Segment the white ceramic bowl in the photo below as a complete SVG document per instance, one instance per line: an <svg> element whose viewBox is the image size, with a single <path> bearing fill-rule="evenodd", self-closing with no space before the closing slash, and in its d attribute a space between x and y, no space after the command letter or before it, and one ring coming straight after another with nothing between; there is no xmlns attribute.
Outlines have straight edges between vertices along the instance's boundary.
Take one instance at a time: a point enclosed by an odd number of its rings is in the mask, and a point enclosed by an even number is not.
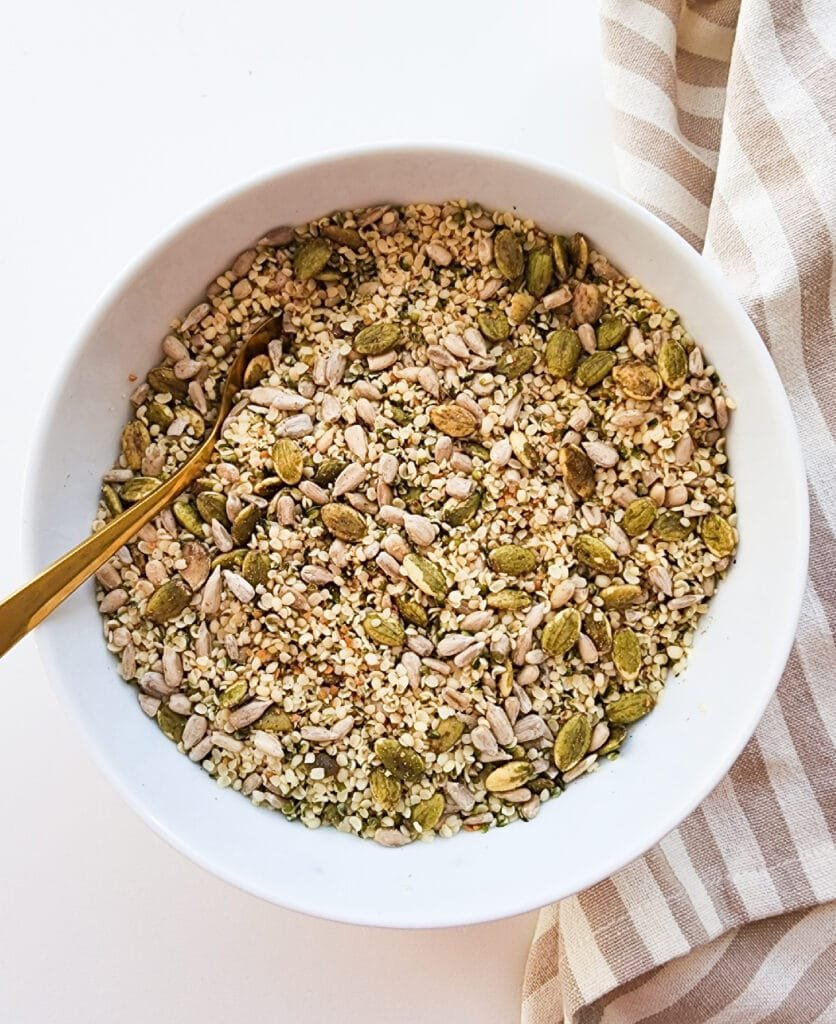
<svg viewBox="0 0 836 1024"><path fill-rule="evenodd" d="M533 909L600 881L649 848L680 822L715 786L748 740L777 683L794 634L806 568L808 529L805 481L797 436L784 392L763 343L719 276L676 234L631 201L575 175L520 159L451 148L380 149L333 156L283 170L233 192L178 227L122 276L102 300L70 354L48 407L29 484L27 521L33 570L45 565L87 533L97 501L100 473L111 464L121 426L129 415L129 374L143 375L156 361L168 320L195 303L208 282L267 229L282 223L296 224L337 209L396 202L468 197L490 208L514 209L556 232L582 230L620 266L675 308L716 365L738 404L729 441L742 533L737 561L710 608L686 673L668 683L657 710L636 728L623 754L549 803L532 823L389 850L326 828L312 832L219 787L177 750L137 708L134 690L123 683L104 645L92 585L84 586L39 629L38 642L52 679L80 723L100 763L121 793L157 832L194 861L243 889L284 906L340 921L400 927L444 926L482 921Z"/></svg>

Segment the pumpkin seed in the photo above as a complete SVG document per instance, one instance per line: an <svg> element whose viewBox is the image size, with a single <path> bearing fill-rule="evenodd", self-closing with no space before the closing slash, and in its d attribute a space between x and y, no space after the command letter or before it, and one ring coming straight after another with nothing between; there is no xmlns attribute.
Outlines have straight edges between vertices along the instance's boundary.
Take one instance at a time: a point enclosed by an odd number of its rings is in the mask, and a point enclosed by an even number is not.
<svg viewBox="0 0 836 1024"><path fill-rule="evenodd" d="M289 715L285 712L277 707L273 706L260 717L257 721L256 729L271 733L282 733L291 731L293 725Z"/></svg>
<svg viewBox="0 0 836 1024"><path fill-rule="evenodd" d="M568 379L575 370L582 351L580 340L576 332L569 329L561 329L551 333L548 338L545 357L547 367L550 373L561 379Z"/></svg>
<svg viewBox="0 0 836 1024"><path fill-rule="evenodd" d="M322 523L331 534L341 540L355 542L361 540L367 534L367 524L364 516L349 506L339 503L328 503L320 509Z"/></svg>
<svg viewBox="0 0 836 1024"><path fill-rule="evenodd" d="M616 348L624 339L628 331L628 324L620 319L615 318L601 321L597 331L597 346L599 350L608 350Z"/></svg>
<svg viewBox="0 0 836 1024"><path fill-rule="evenodd" d="M185 420L193 435L198 439L202 437L206 428L204 419L195 410L188 406L182 405L177 405L174 410L175 418Z"/></svg>
<svg viewBox="0 0 836 1024"><path fill-rule="evenodd" d="M591 640L599 654L607 654L612 648L612 629L608 618L600 613L588 613L584 620L584 631Z"/></svg>
<svg viewBox="0 0 836 1024"><path fill-rule="evenodd" d="M402 787L398 780L379 769L374 769L371 774L369 780L372 798L376 805L388 812L394 811L398 806L402 798Z"/></svg>
<svg viewBox="0 0 836 1024"><path fill-rule="evenodd" d="M382 738L377 740L374 746L375 754L387 770L397 778L409 784L418 781L425 772L425 766L423 758L414 750L403 745L395 739L387 738Z"/></svg>
<svg viewBox="0 0 836 1024"><path fill-rule="evenodd" d="M656 703L650 693L644 690L637 690L632 692L626 693L610 704L606 705L605 710L608 721L617 725L629 725L639 720L651 711Z"/></svg>
<svg viewBox="0 0 836 1024"><path fill-rule="evenodd" d="M170 580L163 583L149 598L146 605L146 617L159 626L176 617L191 603L192 595L190 589L178 580Z"/></svg>
<svg viewBox="0 0 836 1024"><path fill-rule="evenodd" d="M588 267L589 259L589 249L587 239L580 233L575 233L570 240L569 246L574 267L574 276L581 280L585 275Z"/></svg>
<svg viewBox="0 0 836 1024"><path fill-rule="evenodd" d="M520 610L529 606L532 600L531 595L523 591L509 588L493 593L489 593L486 600L488 607L494 609L504 611L515 611Z"/></svg>
<svg viewBox="0 0 836 1024"><path fill-rule="evenodd" d="M612 371L616 364L616 357L613 353L604 351L596 351L588 356L578 365L575 376L576 383L584 387L592 387L603 381Z"/></svg>
<svg viewBox="0 0 836 1024"><path fill-rule="evenodd" d="M513 281L521 277L524 267L523 251L519 241L510 229L502 229L496 235L494 241L494 257L496 265L502 275L506 280Z"/></svg>
<svg viewBox="0 0 836 1024"><path fill-rule="evenodd" d="M261 519L261 511L256 505L248 505L243 508L233 521L231 527L231 535L233 540L236 544L243 545L247 543L259 523Z"/></svg>
<svg viewBox="0 0 836 1024"><path fill-rule="evenodd" d="M599 595L606 609L621 609L637 603L643 596L642 588L638 585L626 584L615 584L602 589Z"/></svg>
<svg viewBox="0 0 836 1024"><path fill-rule="evenodd" d="M455 403L437 406L429 410L429 417L434 427L441 433L454 438L466 437L474 433L478 424L474 415L462 406Z"/></svg>
<svg viewBox="0 0 836 1024"><path fill-rule="evenodd" d="M554 272L559 282L563 282L569 277L571 272L570 259L566 238L555 234L552 239L552 251Z"/></svg>
<svg viewBox="0 0 836 1024"><path fill-rule="evenodd" d="M280 438L273 446L271 453L272 462L276 473L280 480L289 485L296 485L301 481L304 470L304 454L297 442L290 438Z"/></svg>
<svg viewBox="0 0 836 1024"><path fill-rule="evenodd" d="M578 445L570 444L561 446L558 455L558 463L565 483L576 495L585 500L590 498L594 494L596 483L595 465Z"/></svg>
<svg viewBox="0 0 836 1024"><path fill-rule="evenodd" d="M651 367L641 362L631 362L616 368L613 375L616 382L627 397L640 401L650 401L659 394L661 387L661 380L658 373Z"/></svg>
<svg viewBox="0 0 836 1024"><path fill-rule="evenodd" d="M484 781L485 788L492 793L502 793L516 789L523 785L531 778L534 773L533 769L528 761L514 760L501 765L489 773Z"/></svg>
<svg viewBox="0 0 836 1024"><path fill-rule="evenodd" d="M703 518L700 533L703 541L711 553L720 558L728 557L735 549L735 539L734 530L725 518L715 513L710 513Z"/></svg>
<svg viewBox="0 0 836 1024"><path fill-rule="evenodd" d="M559 729L556 736L553 749L553 757L556 767L562 772L567 772L581 761L589 749L592 736L592 728L586 714L578 713L569 718Z"/></svg>
<svg viewBox="0 0 836 1024"><path fill-rule="evenodd" d="M368 326L359 331L354 340L354 348L363 355L371 356L382 355L396 348L401 344L403 339L400 327L396 324L388 322L380 322Z"/></svg>
<svg viewBox="0 0 836 1024"><path fill-rule="evenodd" d="M269 356L265 354L259 354L252 358L249 362L245 370L243 378L243 385L246 389L255 387L271 372L272 366Z"/></svg>
<svg viewBox="0 0 836 1024"><path fill-rule="evenodd" d="M659 375L666 386L672 390L676 390L684 384L688 371L688 358L683 347L676 339L669 338L662 342L657 361L657 367Z"/></svg>
<svg viewBox="0 0 836 1024"><path fill-rule="evenodd" d="M173 512L177 521L187 530L197 537L201 538L204 536L203 529L203 521L192 504L186 501L176 501L173 506Z"/></svg>
<svg viewBox="0 0 836 1024"><path fill-rule="evenodd" d="M150 402L146 408L146 415L150 423L159 427L161 431L166 431L174 419L174 415L169 406L155 402Z"/></svg>
<svg viewBox="0 0 836 1024"><path fill-rule="evenodd" d="M160 729L166 737L176 744L181 742L187 718L174 712L167 705L163 704L159 708L155 717Z"/></svg>
<svg viewBox="0 0 836 1024"><path fill-rule="evenodd" d="M625 681L632 682L638 677L641 668L642 660L641 648L636 634L631 628L623 628L616 631L613 637L612 654L615 666L619 674Z"/></svg>
<svg viewBox="0 0 836 1024"><path fill-rule="evenodd" d="M547 249L537 249L529 253L526 266L526 287L530 294L538 299L545 294L551 281L553 273L553 256Z"/></svg>
<svg viewBox="0 0 836 1024"><path fill-rule="evenodd" d="M618 751L627 735L627 728L623 725L610 723L610 732L607 741L601 746L597 752L600 758L614 752Z"/></svg>
<svg viewBox="0 0 836 1024"><path fill-rule="evenodd" d="M443 571L427 558L421 555L411 553L405 556L402 564L405 574L422 592L440 601L445 598L449 589L449 585Z"/></svg>
<svg viewBox="0 0 836 1024"><path fill-rule="evenodd" d="M645 497L636 499L629 504L625 510L621 525L625 532L631 537L638 537L649 529L653 524L657 514L657 506L652 499Z"/></svg>
<svg viewBox="0 0 836 1024"><path fill-rule="evenodd" d="M509 379L516 379L530 371L536 362L536 350L530 346L522 346L507 351L498 361L496 367L496 372L505 376Z"/></svg>
<svg viewBox="0 0 836 1024"><path fill-rule="evenodd" d="M532 550L515 544L499 545L488 553L488 563L494 571L516 576L524 575L535 570L538 561L536 553Z"/></svg>
<svg viewBox="0 0 836 1024"><path fill-rule="evenodd" d="M356 251L363 247L365 243L362 236L357 230L329 224L321 226L320 230L323 235L340 246L344 246Z"/></svg>
<svg viewBox="0 0 836 1024"><path fill-rule="evenodd" d="M258 481L253 487L253 491L256 496L263 497L271 497L284 486L284 482L278 476L267 476Z"/></svg>
<svg viewBox="0 0 836 1024"><path fill-rule="evenodd" d="M218 704L220 708L229 708L237 706L245 700L248 695L249 690L247 682L243 680L239 680L222 690L218 696Z"/></svg>
<svg viewBox="0 0 836 1024"><path fill-rule="evenodd" d="M558 612L546 625L543 630L541 640L541 647L550 657L559 658L566 654L578 641L580 635L581 617L579 612L574 608L567 608Z"/></svg>
<svg viewBox="0 0 836 1024"><path fill-rule="evenodd" d="M509 661L504 664L499 680L497 688L500 696L504 699L511 695L515 680L513 664Z"/></svg>
<svg viewBox="0 0 836 1024"><path fill-rule="evenodd" d="M323 460L317 469L313 477L313 481L319 486L326 487L333 483L349 464L338 458L330 457Z"/></svg>
<svg viewBox="0 0 836 1024"><path fill-rule="evenodd" d="M163 365L153 368L147 375L147 380L153 392L157 394L169 394L175 397L182 398L186 396L188 387L187 382L178 378L174 372L173 367Z"/></svg>
<svg viewBox="0 0 836 1024"><path fill-rule="evenodd" d="M436 792L429 798L416 804L412 810L411 819L414 825L420 827L422 832L432 831L439 822L444 811L445 802L444 798L440 793Z"/></svg>
<svg viewBox="0 0 836 1024"><path fill-rule="evenodd" d="M362 624L366 635L374 642L385 646L398 647L403 645L405 638L405 631L400 622L395 617L386 617L374 612L365 617Z"/></svg>
<svg viewBox="0 0 836 1024"><path fill-rule="evenodd" d="M162 482L158 479L153 477L137 476L123 484L121 491L121 499L128 504L132 504L140 501L147 497L157 489Z"/></svg>
<svg viewBox="0 0 836 1024"><path fill-rule="evenodd" d="M407 622L411 624L422 628L427 626L429 619L426 611L420 603L408 599L401 595L395 596L395 604L402 618Z"/></svg>
<svg viewBox="0 0 836 1024"><path fill-rule="evenodd" d="M510 319L513 323L518 325L524 323L528 318L534 309L537 301L533 296L521 292L515 294L512 298L509 313Z"/></svg>
<svg viewBox="0 0 836 1024"><path fill-rule="evenodd" d="M539 464L540 459L538 454L525 435L520 431L512 431L509 440L514 454L520 463L527 469L532 470L536 468Z"/></svg>
<svg viewBox="0 0 836 1024"><path fill-rule="evenodd" d="M495 311L491 313L482 313L478 314L476 319L477 325L484 337L490 341L499 342L506 340L510 332L510 324L505 314L500 311Z"/></svg>
<svg viewBox="0 0 836 1024"><path fill-rule="evenodd" d="M669 542L674 542L686 539L692 533L693 523L687 519L683 522L683 516L679 513L670 511L658 514L653 524L653 533L658 539Z"/></svg>
<svg viewBox="0 0 836 1024"><path fill-rule="evenodd" d="M300 245L293 259L293 268L295 276L301 281L306 281L318 275L325 267L331 255L332 248L328 240L321 237L315 237L307 240Z"/></svg>
<svg viewBox="0 0 836 1024"><path fill-rule="evenodd" d="M124 507L120 498L114 488L108 484L104 484L101 489L102 499L108 511L114 516L122 512Z"/></svg>
<svg viewBox="0 0 836 1024"><path fill-rule="evenodd" d="M265 552L250 550L244 555L241 568L243 577L254 587L261 585L267 586L270 566L270 558Z"/></svg>
<svg viewBox="0 0 836 1024"><path fill-rule="evenodd" d="M459 741L464 731L464 723L459 719L455 717L444 719L439 723L437 730L437 736L432 743L432 749L437 753L441 753L451 750Z"/></svg>
<svg viewBox="0 0 836 1024"><path fill-rule="evenodd" d="M198 512L205 522L211 524L212 520L216 520L225 526L229 524L226 512L226 500L223 495L213 491L202 491L194 501Z"/></svg>
<svg viewBox="0 0 836 1024"><path fill-rule="evenodd" d="M135 471L141 468L145 451L152 441L147 427L140 420L134 420L127 424L123 429L121 437L121 448L127 467Z"/></svg>
<svg viewBox="0 0 836 1024"><path fill-rule="evenodd" d="M223 569L230 569L236 571L240 568L247 553L246 549L242 548L238 548L227 552L223 552L214 557L209 565L213 569L219 566Z"/></svg>
<svg viewBox="0 0 836 1024"><path fill-rule="evenodd" d="M442 517L444 521L447 525L455 527L463 525L473 518L480 507L482 499L482 493L479 489L475 489L468 498L465 499L455 506L445 511Z"/></svg>

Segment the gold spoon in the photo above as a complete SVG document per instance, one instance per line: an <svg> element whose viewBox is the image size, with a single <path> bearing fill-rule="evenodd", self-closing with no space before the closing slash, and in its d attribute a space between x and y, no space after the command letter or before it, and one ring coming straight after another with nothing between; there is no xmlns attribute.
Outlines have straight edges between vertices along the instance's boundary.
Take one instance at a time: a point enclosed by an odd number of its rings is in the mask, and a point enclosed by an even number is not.
<svg viewBox="0 0 836 1024"><path fill-rule="evenodd" d="M270 317L259 322L236 354L225 381L216 418L205 440L175 474L161 484L149 495L121 513L0 604L0 657L42 621L123 545L134 537L140 528L164 508L196 478L208 462L237 394L241 390L246 365L253 356L265 350L269 341L278 336L280 328L278 318Z"/></svg>

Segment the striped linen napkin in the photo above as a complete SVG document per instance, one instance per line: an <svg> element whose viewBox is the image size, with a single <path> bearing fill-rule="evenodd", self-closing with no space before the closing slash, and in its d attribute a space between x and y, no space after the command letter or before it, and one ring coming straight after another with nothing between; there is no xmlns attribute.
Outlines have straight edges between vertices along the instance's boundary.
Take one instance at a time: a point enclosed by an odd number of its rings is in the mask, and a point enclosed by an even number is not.
<svg viewBox="0 0 836 1024"><path fill-rule="evenodd" d="M777 364L798 422L809 476L812 523L811 564L798 634L781 683L750 743L723 782L686 821L646 855L595 887L542 911L528 963L523 996L523 1024L705 1024L836 1023L836 551L836 12L836 0L602 0L606 85L619 173L626 191L668 223L721 268L741 299Z"/></svg>

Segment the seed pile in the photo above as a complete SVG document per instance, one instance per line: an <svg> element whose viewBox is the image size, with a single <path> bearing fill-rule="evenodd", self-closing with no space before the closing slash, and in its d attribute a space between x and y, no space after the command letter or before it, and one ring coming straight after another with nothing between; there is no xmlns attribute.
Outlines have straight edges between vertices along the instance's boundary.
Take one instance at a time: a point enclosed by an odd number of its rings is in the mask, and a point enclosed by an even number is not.
<svg viewBox="0 0 836 1024"><path fill-rule="evenodd" d="M324 823L395 847L434 833L448 835L534 817L542 804L604 757L615 757L631 725L652 710L669 671L682 665L698 622L736 549L736 516L723 436L733 404L678 317L592 249L582 235L549 237L531 222L462 202L339 213L296 229L277 228L240 256L162 342L162 359L133 394L135 417L123 430L120 457L105 477L96 527L158 486L197 446L211 420L224 376L241 338L267 314L281 318L266 352L253 358L213 460L200 480L97 573L106 640L146 714L217 781L314 828Z"/></svg>

